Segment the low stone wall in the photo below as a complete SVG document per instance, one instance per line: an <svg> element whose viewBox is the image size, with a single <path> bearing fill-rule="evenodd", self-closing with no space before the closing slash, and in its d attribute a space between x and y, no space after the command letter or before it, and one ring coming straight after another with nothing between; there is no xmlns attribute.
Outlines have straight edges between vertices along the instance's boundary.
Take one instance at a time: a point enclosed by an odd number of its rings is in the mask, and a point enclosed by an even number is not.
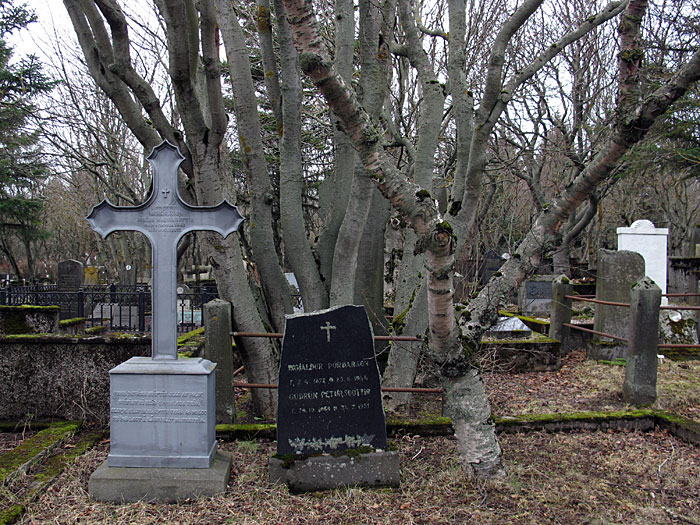
<svg viewBox="0 0 700 525"><path fill-rule="evenodd" d="M58 332L60 306L37 306L33 305L11 306L2 305L0 308L0 334L26 334L49 333Z"/></svg>
<svg viewBox="0 0 700 525"><path fill-rule="evenodd" d="M133 356L149 356L151 352L151 337L118 336L110 337L84 336L80 337L53 335L0 336L0 418L17 420L30 419L60 419L81 420L106 425L109 420L109 370Z"/></svg>

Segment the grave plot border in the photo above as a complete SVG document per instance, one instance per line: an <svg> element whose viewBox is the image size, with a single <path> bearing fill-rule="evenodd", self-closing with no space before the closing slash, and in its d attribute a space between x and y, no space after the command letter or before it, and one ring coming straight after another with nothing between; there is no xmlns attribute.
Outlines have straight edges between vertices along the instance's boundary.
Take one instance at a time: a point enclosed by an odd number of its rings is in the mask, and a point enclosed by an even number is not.
<svg viewBox="0 0 700 525"><path fill-rule="evenodd" d="M497 433L533 432L537 431L560 432L619 430L631 430L649 431L657 427L668 432L676 438L700 447L700 422L665 411L648 409L612 412L588 412L537 414L502 417L494 417ZM21 517L26 507L38 493L49 486L68 464L87 451L107 435L106 431L80 433L81 423L72 421L36 421L31 424L40 432L30 440L34 441L49 437L49 445L34 453L13 462L9 458L17 458L16 448L0 456L0 464L6 467L2 475L16 473L19 468L28 469L31 463L52 461L50 476L44 475L38 489L22 502L0 511L0 523L12 523ZM389 420L387 426L390 434L405 432L426 436L443 435L453 432L449 418L438 418L434 420L419 421L403 420ZM227 441L259 439L274 439L275 424L255 425L217 425L217 438ZM77 446L68 454L51 457L50 450L60 449L60 444L74 436L78 437ZM11 431L22 427L22 421L1 421L0 431ZM435 433L436 424L440 426L441 432Z"/></svg>
<svg viewBox="0 0 700 525"><path fill-rule="evenodd" d="M39 432L24 441L18 446L0 456L0 485L10 481L16 477L26 475L30 480L31 489L15 503L10 502L5 508L0 507L0 525L13 524L25 513L26 507L49 487L70 463L89 450L105 436L107 432L99 430L80 433L82 423L75 421L57 421L53 422L35 421L28 425ZM24 427L23 422L0 422L0 431L11 431ZM63 449L63 445L75 437L70 449ZM32 467L40 463L43 467L36 472L32 472Z"/></svg>

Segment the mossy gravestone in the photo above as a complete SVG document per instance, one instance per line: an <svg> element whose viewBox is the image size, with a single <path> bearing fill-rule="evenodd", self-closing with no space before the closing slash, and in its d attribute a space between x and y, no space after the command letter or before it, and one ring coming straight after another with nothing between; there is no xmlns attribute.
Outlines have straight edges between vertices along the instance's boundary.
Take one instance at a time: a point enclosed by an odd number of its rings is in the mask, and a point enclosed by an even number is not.
<svg viewBox="0 0 700 525"><path fill-rule="evenodd" d="M628 251L615 251L600 249L597 253L598 268L596 282L596 299L609 302L629 304L632 285L644 278L644 259L639 253ZM611 334L621 338L627 339L630 313L629 308L605 304L595 304L595 310L594 331ZM595 335L588 344L587 355L589 359L600 360L613 360L628 356L628 345L623 341Z"/></svg>
<svg viewBox="0 0 700 525"><path fill-rule="evenodd" d="M342 306L319 312L287 316L279 377L277 432L277 455L271 458L270 473L272 482L286 482L292 491L320 490L342 486L393 486L399 483L398 452L387 452L386 425L382 406L379 375L374 352L374 341L368 317L363 306Z"/></svg>

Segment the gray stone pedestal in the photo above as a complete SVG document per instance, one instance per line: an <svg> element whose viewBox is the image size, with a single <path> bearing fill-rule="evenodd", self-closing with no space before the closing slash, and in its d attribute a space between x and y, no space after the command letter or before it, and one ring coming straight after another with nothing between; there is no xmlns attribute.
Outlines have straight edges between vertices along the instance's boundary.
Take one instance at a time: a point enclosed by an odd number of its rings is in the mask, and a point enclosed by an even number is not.
<svg viewBox="0 0 700 525"><path fill-rule="evenodd" d="M191 497L208 496L224 491L230 475L231 455L216 452L215 425L215 364L202 358L172 360L135 357L110 370L111 405L110 410L110 451L107 461L90 477L89 492L93 499L101 501L175 501Z"/></svg>
<svg viewBox="0 0 700 525"><path fill-rule="evenodd" d="M290 491L297 492L324 490L346 487L362 486L367 487L398 487L400 483L400 464L398 451L376 451L354 455L323 455L287 460L274 456L270 458L269 467L270 483L286 483Z"/></svg>
<svg viewBox="0 0 700 525"><path fill-rule="evenodd" d="M142 357L135 357L110 370L110 452L107 463L112 467L208 468L216 450L215 431L215 364L202 358L193 359L161 360Z"/></svg>
<svg viewBox="0 0 700 525"><path fill-rule="evenodd" d="M198 469L186 468L143 468L109 467L106 461L94 472L89 481L89 495L95 500L117 503L141 501L178 502L188 498L209 497L225 491L230 476L232 460L230 453L218 451L209 468Z"/></svg>

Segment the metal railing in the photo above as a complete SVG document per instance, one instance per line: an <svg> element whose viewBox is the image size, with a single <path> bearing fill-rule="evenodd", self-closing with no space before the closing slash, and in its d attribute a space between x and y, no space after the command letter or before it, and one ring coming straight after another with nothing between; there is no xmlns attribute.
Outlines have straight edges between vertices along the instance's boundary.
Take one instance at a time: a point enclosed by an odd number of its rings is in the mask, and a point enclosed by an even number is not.
<svg viewBox="0 0 700 525"><path fill-rule="evenodd" d="M595 298L570 295L565 295L564 297L573 301L578 301L589 302L597 304L629 308L631 304L625 303L608 301L596 299ZM628 343L628 339L619 336L590 329L569 323L562 323L562 325L572 329ZM700 306L683 305L661 305L659 309L682 311L696 311L700 310ZM667 343L669 344L659 344L657 348L700 348L700 344ZM698 297L700 294L662 294L663 297Z"/></svg>
<svg viewBox="0 0 700 525"><path fill-rule="evenodd" d="M86 319L86 327L105 326L110 330L128 332L148 332L151 328L152 307L150 286L144 285L113 285L106 286L87 286L77 291L62 291L57 289L56 285L42 286L25 286L4 288L0 289L0 305L16 306L21 305L58 305L61 309L60 317L64 319L81 317ZM183 333L201 327L204 321L203 305L219 296L216 287L206 286L198 288L191 292L178 294L177 304L178 332Z"/></svg>
<svg viewBox="0 0 700 525"><path fill-rule="evenodd" d="M419 393L428 394L443 394L443 388L398 387L388 387L382 386L380 391L385 392ZM231 337L274 338L283 338L284 333L268 332L232 332ZM391 341L414 342L422 341L420 338L411 336L398 336L390 335L384 336L378 335L373 337L375 341ZM233 386L238 388L251 389L255 389L259 388L266 389L278 389L278 384L270 384L250 383L239 381L234 381ZM237 372L243 369L239 369L238 371L234 372L234 377Z"/></svg>

